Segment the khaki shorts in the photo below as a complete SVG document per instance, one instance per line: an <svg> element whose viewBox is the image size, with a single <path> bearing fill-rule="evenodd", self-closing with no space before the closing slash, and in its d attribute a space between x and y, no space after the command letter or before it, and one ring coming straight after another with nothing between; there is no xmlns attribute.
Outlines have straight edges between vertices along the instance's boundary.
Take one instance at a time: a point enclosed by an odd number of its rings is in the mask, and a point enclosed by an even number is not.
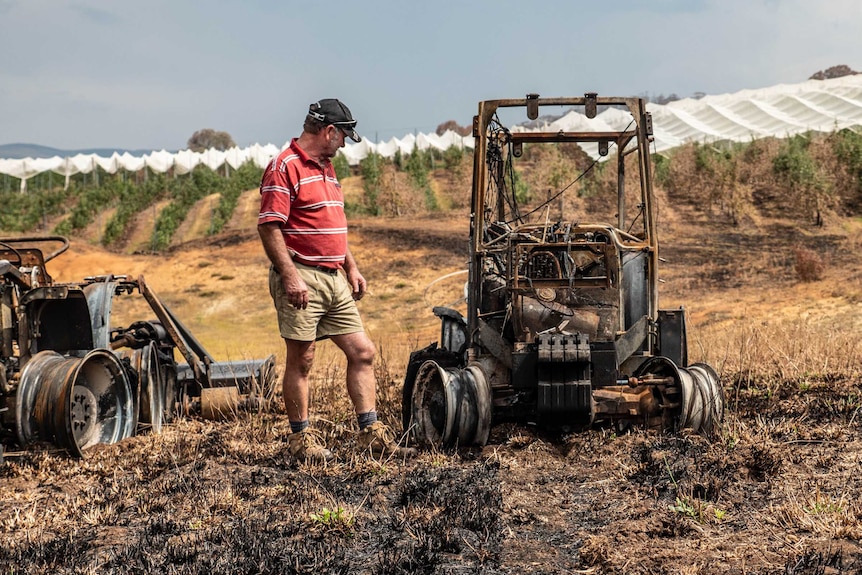
<svg viewBox="0 0 862 575"><path fill-rule="evenodd" d="M289 303L279 274L271 267L269 273L269 287L277 312L280 334L282 338L299 341L313 341L330 337L364 331L360 316L352 295L352 290L342 272L331 273L295 263L298 272L308 286L309 293L307 309L298 309Z"/></svg>

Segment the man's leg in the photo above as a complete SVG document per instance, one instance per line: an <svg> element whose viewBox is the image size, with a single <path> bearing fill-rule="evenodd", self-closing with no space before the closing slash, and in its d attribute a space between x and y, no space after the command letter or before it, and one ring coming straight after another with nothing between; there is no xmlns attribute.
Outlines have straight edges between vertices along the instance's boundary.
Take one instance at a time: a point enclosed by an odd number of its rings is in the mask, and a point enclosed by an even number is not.
<svg viewBox="0 0 862 575"><path fill-rule="evenodd" d="M285 339L286 347L286 362L283 383L283 395L285 406L292 432L288 437L289 451L296 458L307 461L311 460L325 462L333 459L332 453L321 444L316 436L311 433L308 427L309 423L309 405L308 376L313 362L315 345L313 341L309 342Z"/></svg>
<svg viewBox="0 0 862 575"><path fill-rule="evenodd" d="M308 421L308 403L309 399L308 382L308 376L312 366L315 346L313 341L307 342L285 339L286 349L286 357L283 381L283 397L288 419L292 422Z"/></svg>
<svg viewBox="0 0 862 575"><path fill-rule="evenodd" d="M377 420L376 405L376 382L373 366L374 357L376 352L374 345L364 332L357 332L352 334L333 336L332 340L345 353L348 362L347 373L347 385L348 393L354 405L360 430L357 442L359 447L377 457L395 457L406 458L413 457L418 453L415 448L399 447L390 428Z"/></svg>
<svg viewBox="0 0 862 575"><path fill-rule="evenodd" d="M332 341L344 352L347 359L347 391L357 414L367 413L375 410L376 402L376 383L373 366L376 351L374 345L363 331L349 334L332 336Z"/></svg>

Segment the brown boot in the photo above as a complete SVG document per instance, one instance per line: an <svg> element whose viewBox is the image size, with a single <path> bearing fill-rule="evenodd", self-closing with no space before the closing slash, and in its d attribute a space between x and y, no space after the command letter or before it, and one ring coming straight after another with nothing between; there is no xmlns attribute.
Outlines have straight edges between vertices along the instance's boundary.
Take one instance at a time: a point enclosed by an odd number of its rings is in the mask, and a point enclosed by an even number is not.
<svg viewBox="0 0 862 575"><path fill-rule="evenodd" d="M357 440L357 444L360 450L369 453L376 458L383 457L387 458L393 456L405 459L415 457L418 453L417 449L399 446L396 442L394 433L390 428L381 422L377 421L359 432Z"/></svg>
<svg viewBox="0 0 862 575"><path fill-rule="evenodd" d="M302 461L309 461L326 462L330 461L334 458L333 454L320 443L318 436L307 428L302 431L288 435L288 449L291 455L295 458Z"/></svg>

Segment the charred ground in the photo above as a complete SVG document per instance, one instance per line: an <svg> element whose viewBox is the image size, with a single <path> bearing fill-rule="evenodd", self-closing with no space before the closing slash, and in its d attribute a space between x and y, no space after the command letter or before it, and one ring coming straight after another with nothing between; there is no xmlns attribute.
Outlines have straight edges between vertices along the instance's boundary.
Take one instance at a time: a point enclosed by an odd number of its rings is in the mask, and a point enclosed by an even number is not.
<svg viewBox="0 0 862 575"><path fill-rule="evenodd" d="M248 415L233 423L182 422L160 437L138 436L118 446L103 447L82 462L42 453L17 459L4 468L4 539L0 560L9 572L46 573L464 573L854 573L862 569L858 465L862 447L856 407L847 397L862 397L858 384L838 380L817 385L803 394L791 388L768 400L746 389L732 407L723 436L711 440L696 436L593 430L564 437L546 436L524 427L500 426L486 449L424 454L416 462L369 462L352 454L352 435L345 425L324 426L329 440L339 446L339 463L326 468L297 465L285 459L283 418L273 414Z"/></svg>

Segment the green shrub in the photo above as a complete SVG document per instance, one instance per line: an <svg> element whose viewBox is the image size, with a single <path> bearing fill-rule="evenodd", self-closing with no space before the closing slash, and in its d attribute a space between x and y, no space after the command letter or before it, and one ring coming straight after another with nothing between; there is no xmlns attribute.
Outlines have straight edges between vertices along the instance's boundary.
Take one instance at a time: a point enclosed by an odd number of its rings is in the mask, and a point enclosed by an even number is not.
<svg viewBox="0 0 862 575"><path fill-rule="evenodd" d="M61 189L49 189L22 193L17 190L0 193L0 205L4 206L0 212L0 229L18 232L30 232L39 227L47 217L61 214L68 200L69 192Z"/></svg>
<svg viewBox="0 0 862 575"><path fill-rule="evenodd" d="M343 153L339 152L332 160L333 167L335 171L338 180L343 180L351 175L350 166L346 157Z"/></svg>
<svg viewBox="0 0 862 575"><path fill-rule="evenodd" d="M172 200L159 214L156 220L153 232L153 249L158 252L168 247L174 234L185 219L188 212L195 203L206 196L217 191L223 184L224 179L205 165L197 165L188 177L178 178L172 181L169 190Z"/></svg>
<svg viewBox="0 0 862 575"><path fill-rule="evenodd" d="M822 210L830 204L834 189L826 174L822 173L817 161L810 152L812 136L807 134L794 136L784 140L778 154L773 161L773 170L777 178L789 188L791 200L797 209L813 213L815 224L822 225Z"/></svg>
<svg viewBox="0 0 862 575"><path fill-rule="evenodd" d="M862 135L850 129L844 129L832 135L831 142L836 157L840 163L844 164L847 173L853 178L854 186L854 191L857 196L862 194Z"/></svg>
<svg viewBox="0 0 862 575"><path fill-rule="evenodd" d="M373 215L379 215L381 211L379 204L379 199L382 189L383 169L385 161L383 157L376 153L370 153L367 157L360 161L359 167L361 175L363 179L364 203L364 212Z"/></svg>
<svg viewBox="0 0 862 575"><path fill-rule="evenodd" d="M167 191L166 179L163 174L148 175L146 180L138 185L128 182L121 183L118 208L107 224L101 241L102 245L108 246L118 241L126 235L127 227L137 213L150 206Z"/></svg>
<svg viewBox="0 0 862 575"><path fill-rule="evenodd" d="M671 161L669 157L661 154L653 154L652 158L654 166L654 180L655 184L664 187L668 182L670 178L670 171Z"/></svg>
<svg viewBox="0 0 862 575"><path fill-rule="evenodd" d="M77 202L72 209L70 215L54 228L55 233L66 235L86 227L92 222L96 215L115 203L121 194L124 184L113 177L98 187L89 187L80 192L77 196Z"/></svg>
<svg viewBox="0 0 862 575"><path fill-rule="evenodd" d="M405 162L405 171L409 173L413 184L416 189L421 190L428 185L429 163L428 154L419 150L417 145L413 149Z"/></svg>
<svg viewBox="0 0 862 575"><path fill-rule="evenodd" d="M432 148L421 152L415 144L412 151L405 161L405 170L410 176L411 182L415 190L422 192L424 200L425 208L429 211L435 211L439 209L437 199L430 184L429 174L434 164L434 151L440 152Z"/></svg>
<svg viewBox="0 0 862 575"><path fill-rule="evenodd" d="M461 167L465 154L465 150L458 146L451 146L443 151L443 164L445 169L452 171L454 171Z"/></svg>
<svg viewBox="0 0 862 575"><path fill-rule="evenodd" d="M168 186L171 202L158 214L153 233L153 249L157 251L167 248L170 244L176 231L186 218L194 204L208 195L216 193L220 194L219 201L214 210L208 232L210 236L221 231L233 215L239 198L244 191L258 187L263 171L250 161L245 163L231 173L226 179L204 165L198 165L189 175L171 180Z"/></svg>
<svg viewBox="0 0 862 575"><path fill-rule="evenodd" d="M797 135L784 141L780 151L773 161L773 171L781 178L794 187L804 187L812 185L816 179L816 168L813 160L808 153L808 148L810 144L810 138L804 135Z"/></svg>
<svg viewBox="0 0 862 575"><path fill-rule="evenodd" d="M518 204L522 206L527 204L532 198L532 194L529 186L525 180L518 171L513 169L511 172L511 184L514 191L515 199Z"/></svg>
<svg viewBox="0 0 862 575"><path fill-rule="evenodd" d="M263 170L250 160L239 167L222 185L220 200L213 213L212 221L208 234L212 235L221 231L233 215L240 196L245 191L259 187Z"/></svg>

